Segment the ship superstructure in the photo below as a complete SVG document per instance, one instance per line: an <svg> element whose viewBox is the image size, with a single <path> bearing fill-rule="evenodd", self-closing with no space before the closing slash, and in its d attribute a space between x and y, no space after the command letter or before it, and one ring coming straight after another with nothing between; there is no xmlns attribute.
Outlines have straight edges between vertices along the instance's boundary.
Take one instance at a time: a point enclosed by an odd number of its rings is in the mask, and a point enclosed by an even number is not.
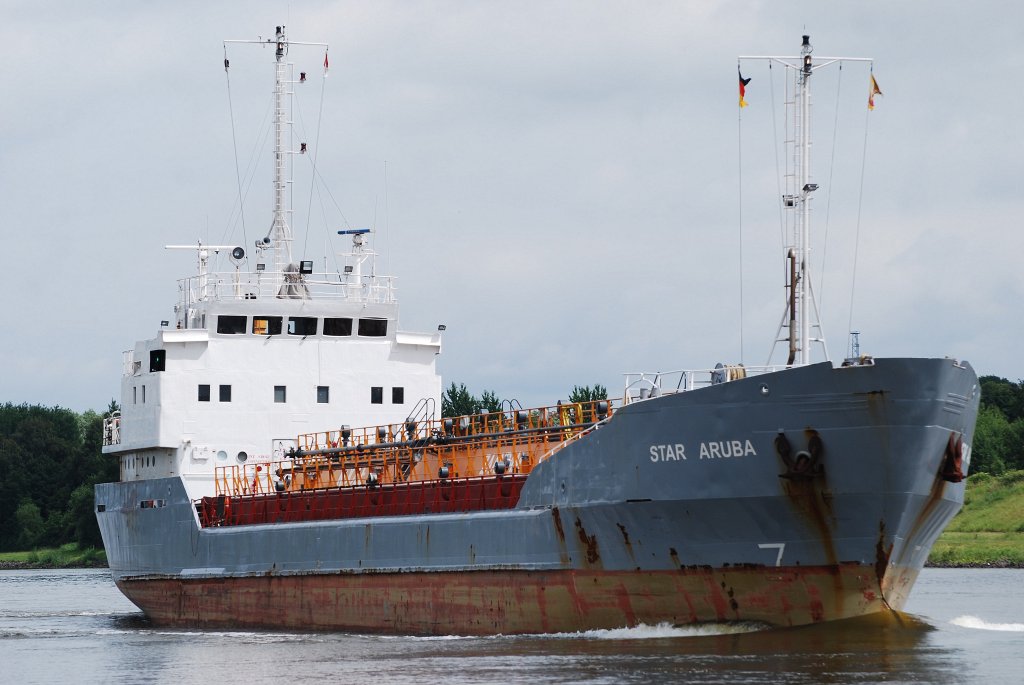
<svg viewBox="0 0 1024 685"><path fill-rule="evenodd" d="M254 627L444 634L533 633L667 623L753 621L782 627L901 609L936 537L961 506L979 398L977 378L969 364L952 359L848 359L840 365L809 362L815 324L807 274L810 180L802 160L799 187L782 198L799 215L787 282L788 358L784 366L756 368L722 364L713 369L628 374L620 399L527 408L508 403L502 411L457 417L437 417L439 335L398 332L392 284L366 271L365 233L354 230L350 267L337 274L313 274L310 264L286 258L287 222L277 213L266 245L275 249L275 267L243 270L244 248L196 245L199 275L183 281L174 325L126 355L122 415L109 421L106 451L122 459L122 480L96 487L97 514L114 581L158 625ZM798 88L806 88L815 65L807 37L795 62ZM231 249L237 268L222 275L206 271L210 252ZM278 64L289 46L279 28Z"/></svg>
<svg viewBox="0 0 1024 685"><path fill-rule="evenodd" d="M271 44L275 50L273 215L270 231L249 249L240 245L170 245L169 249L193 251L198 266L195 275L180 280L174 314L152 339L140 341L123 355L120 414L107 421L104 452L120 457L122 481L181 476L193 498L213 494L214 470L219 467L278 459L297 446L296 436L326 426L357 425L434 418L440 405L441 380L435 368L442 334L400 331L394 278L376 274L375 254L368 244L368 228L337 231L352 241L336 272L313 272L313 260L294 259L285 201L288 151L284 147L286 89L296 84L289 80L286 58L290 44L280 26ZM226 271L211 270L213 262L228 262Z"/></svg>

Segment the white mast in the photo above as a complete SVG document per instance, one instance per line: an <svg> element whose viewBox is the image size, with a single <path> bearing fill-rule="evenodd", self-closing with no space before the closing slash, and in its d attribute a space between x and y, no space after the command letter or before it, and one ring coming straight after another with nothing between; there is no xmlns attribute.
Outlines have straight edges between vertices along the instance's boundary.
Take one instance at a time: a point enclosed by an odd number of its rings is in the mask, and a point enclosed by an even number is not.
<svg viewBox="0 0 1024 685"><path fill-rule="evenodd" d="M795 301L797 311L790 316L791 322L798 319L798 331L790 333L791 346L787 364L803 365L810 362L810 340L808 303L814 304L810 286L809 260L810 254L810 212L811 194L818 186L810 182L810 124L810 80L812 73L812 48L808 36L804 34L801 49L802 66L797 77L797 86L799 114L797 119L796 144L798 150L797 189L796 195L799 209L796 229L797 241L794 247L796 264L796 281L790 283L790 288L796 290ZM798 347L793 349L792 342L799 335ZM820 322L815 315L815 324L821 334ZM824 345L823 334L820 340Z"/></svg>
<svg viewBox="0 0 1024 685"><path fill-rule="evenodd" d="M788 342L789 350L787 365L805 365L811 362L810 343L820 343L827 360L828 352L813 291L810 270L811 236L811 195L819 186L811 180L811 112L810 81L814 71L840 61L861 61L872 62L870 58L822 57L817 64L812 58L812 48L808 35L803 35L800 55L796 57L762 56L742 56L738 59L762 59L780 63L795 72L795 100L785 103L793 108L793 136L785 142L793 147L792 157L793 169L787 176L787 189L781 200L785 209L793 213L793 227L790 244L786 249L788 265L786 287L788 291L786 312L780 325L776 342Z"/></svg>
<svg viewBox="0 0 1024 685"><path fill-rule="evenodd" d="M285 106L286 84L290 83L285 73L289 65L285 60L290 47L295 45L328 47L326 43L295 42L287 40L284 25L275 27L275 39L257 40L226 40L225 43L245 43L275 46L274 129L274 204L272 224L266 237L256 241L257 249L272 249L274 253L274 264L276 273L283 273L292 260L292 245L293 239L287 216L290 211L287 204L285 195L290 182L286 177L286 157L293 152L286 151L284 142L285 130L288 123L286 117Z"/></svg>
<svg viewBox="0 0 1024 685"><path fill-rule="evenodd" d="M292 239L291 230L286 218L285 201L286 182L285 173L284 130L285 126L284 95L285 72L286 64L284 59L287 49L284 27L279 25L276 29L276 58L274 104L275 108L274 127L275 142L274 157L274 205L273 224L271 230L275 255L275 270L280 273L291 263L292 257L291 249Z"/></svg>

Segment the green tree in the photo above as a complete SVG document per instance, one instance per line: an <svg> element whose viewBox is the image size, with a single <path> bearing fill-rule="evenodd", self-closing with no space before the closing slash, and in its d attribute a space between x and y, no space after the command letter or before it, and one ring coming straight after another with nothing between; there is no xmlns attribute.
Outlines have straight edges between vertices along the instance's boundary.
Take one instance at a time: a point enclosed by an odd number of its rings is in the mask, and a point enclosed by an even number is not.
<svg viewBox="0 0 1024 685"><path fill-rule="evenodd" d="M475 414L484 409L490 412L498 412L502 410L502 400L492 391L484 390L479 398L470 393L464 384L457 385L453 382L449 388L442 393L442 417L454 417Z"/></svg>
<svg viewBox="0 0 1024 685"><path fill-rule="evenodd" d="M0 550L18 549L21 526L16 515L23 498L33 489L28 470L25 468L26 460L25 455L20 445L6 431L4 416L11 407L0 407L0 474L4 474L0 478Z"/></svg>
<svg viewBox="0 0 1024 685"><path fill-rule="evenodd" d="M1009 424L1009 447L1005 457L1008 470L1024 470L1024 419L1016 419Z"/></svg>
<svg viewBox="0 0 1024 685"><path fill-rule="evenodd" d="M22 549L30 549L36 546L44 534L44 522L39 508L29 497L21 500L15 512L15 519L18 529L17 545Z"/></svg>
<svg viewBox="0 0 1024 685"><path fill-rule="evenodd" d="M989 375L980 377L979 382L981 389L981 406L996 407L1010 422L1024 417L1024 381L1012 382L1004 378Z"/></svg>
<svg viewBox="0 0 1024 685"><path fill-rule="evenodd" d="M107 418L111 416L116 412L120 412L120 405L116 400L112 398L106 410L103 415L104 418Z"/></svg>
<svg viewBox="0 0 1024 685"><path fill-rule="evenodd" d="M0 404L0 487L0 550L26 549L38 545L57 545L77 539L98 539L92 502L92 486L98 482L117 481L119 468L117 459L102 454L102 416L91 411L80 414L58 407L52 407Z"/></svg>
<svg viewBox="0 0 1024 685"><path fill-rule="evenodd" d="M1013 432L1008 421L999 409L994 406L983 406L979 412L972 448L970 473L989 473L995 475L1003 473L1006 469L1008 458L1013 454Z"/></svg>
<svg viewBox="0 0 1024 685"><path fill-rule="evenodd" d="M457 386L453 381L451 386L442 393L442 417L456 417L475 413L479 405L479 400L470 393L464 383Z"/></svg>
<svg viewBox="0 0 1024 685"><path fill-rule="evenodd" d="M600 384L596 384L592 387L588 385L584 386L574 386L572 391L569 396L569 403L587 403L595 401L607 399L608 395L607 388Z"/></svg>
<svg viewBox="0 0 1024 685"><path fill-rule="evenodd" d="M102 547L102 540L94 511L94 486L90 484L83 484L72 492L68 502L67 517L73 538L81 547Z"/></svg>
<svg viewBox="0 0 1024 685"><path fill-rule="evenodd" d="M485 390L481 394L481 396L477 410L478 412L483 409L491 413L494 413L502 411L502 401L493 391Z"/></svg>

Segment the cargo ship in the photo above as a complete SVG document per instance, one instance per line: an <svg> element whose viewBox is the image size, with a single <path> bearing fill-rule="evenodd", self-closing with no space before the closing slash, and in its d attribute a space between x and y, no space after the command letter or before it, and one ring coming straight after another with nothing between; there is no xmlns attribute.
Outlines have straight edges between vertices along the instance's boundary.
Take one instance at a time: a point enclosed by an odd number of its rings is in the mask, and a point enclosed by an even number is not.
<svg viewBox="0 0 1024 685"><path fill-rule="evenodd" d="M497 411L461 416L441 415L441 379L436 369L443 333L401 330L393 279L378 274L365 229L340 231L352 245L343 265L331 273L314 273L311 261L294 258L286 202L285 99L299 82L287 57L292 44L279 26L273 39L256 41L275 49L274 211L271 231L254 245L173 245L196 252L197 274L181 280L174 320L124 354L120 411L105 420L104 452L120 461L120 481L96 486L95 506L113 581L158 626L475 635L566 632L641 625L740 622L789 627L901 610L935 539L961 507L980 392L970 364L954 359L875 358L854 354L839 363L811 360L815 313L808 272L811 183L808 158L798 153L783 203L793 224L781 341L790 345L784 364L760 367L724 364L708 369L626 374L621 397L526 408L510 401ZM816 59L806 36L797 57L771 57L793 73L795 115L808 117L811 74L837 57ZM808 126L797 126L795 142L809 150ZM234 267L219 273L212 264L225 256Z"/></svg>

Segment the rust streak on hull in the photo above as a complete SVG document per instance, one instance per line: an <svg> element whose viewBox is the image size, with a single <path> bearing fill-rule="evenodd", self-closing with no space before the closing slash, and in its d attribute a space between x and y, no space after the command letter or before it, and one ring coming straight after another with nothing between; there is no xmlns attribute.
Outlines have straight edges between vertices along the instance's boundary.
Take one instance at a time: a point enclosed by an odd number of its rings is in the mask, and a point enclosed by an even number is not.
<svg viewBox="0 0 1024 685"><path fill-rule="evenodd" d="M787 626L854 617L897 609L884 604L871 568L852 564L835 567L709 569L633 572L588 570L558 571L469 571L450 573L386 573L289 575L191 579L171 578L123 579L117 586L158 625L186 627L237 627L403 633L480 635L578 631L668 622L675 625L719 621L748 621Z"/></svg>

